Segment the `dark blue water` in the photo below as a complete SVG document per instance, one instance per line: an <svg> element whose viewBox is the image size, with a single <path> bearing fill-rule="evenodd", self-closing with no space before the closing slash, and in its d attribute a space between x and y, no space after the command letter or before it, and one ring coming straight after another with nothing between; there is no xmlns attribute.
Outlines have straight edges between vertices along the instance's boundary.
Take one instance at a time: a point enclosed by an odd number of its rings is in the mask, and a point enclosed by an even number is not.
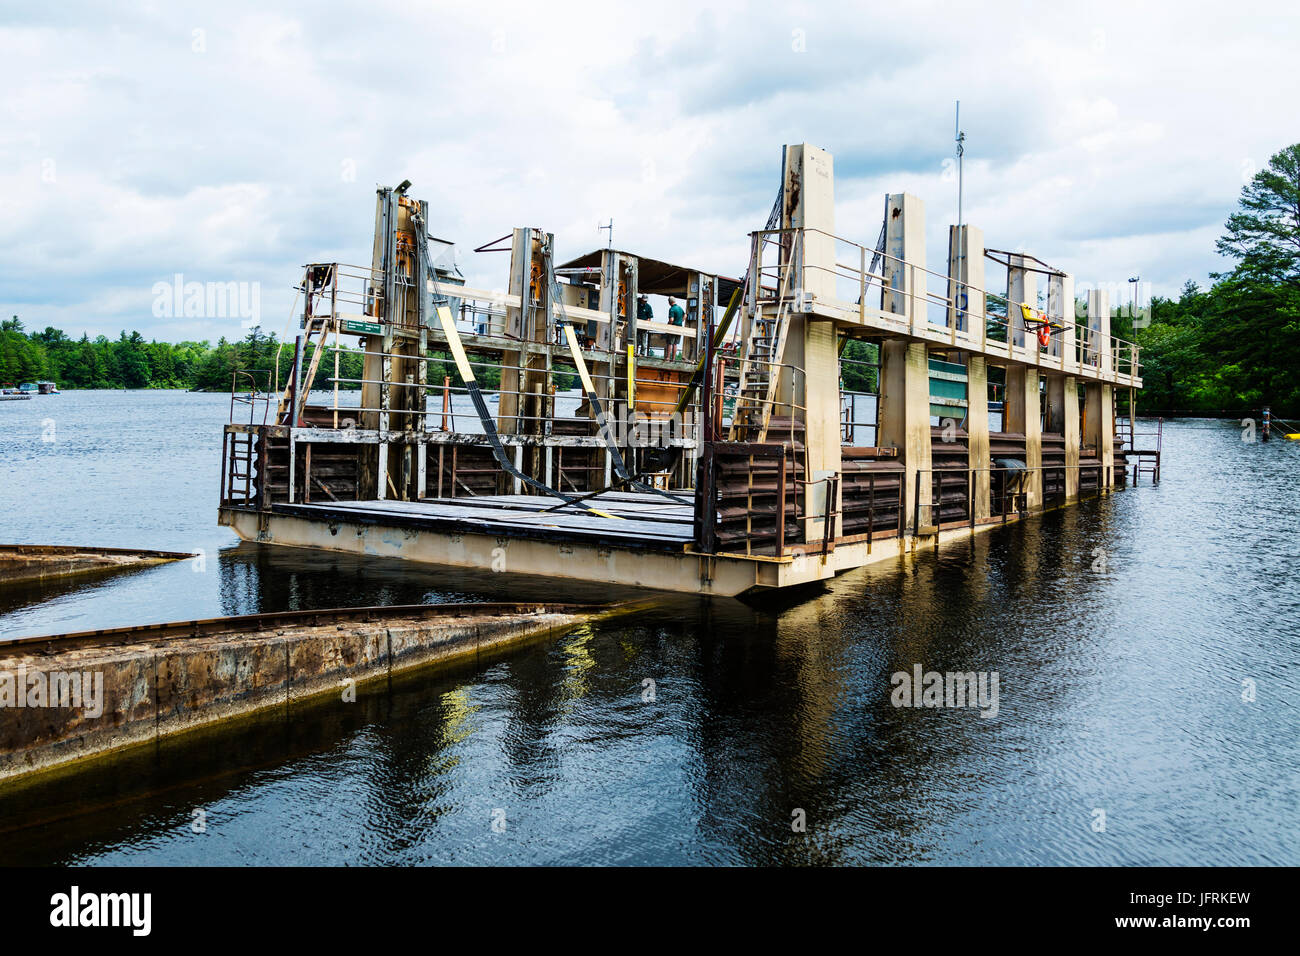
<svg viewBox="0 0 1300 956"><path fill-rule="evenodd" d="M0 861L134 863L721 863L1300 864L1300 443L1245 444L1234 422L1166 422L1164 480L979 536L931 555L843 575L821 594L757 605L669 596L653 611L505 652L477 668L411 675L347 705L332 701L298 707L0 792ZM336 604L556 597L553 583L237 544L214 520L224 398L172 393L74 393L0 405L0 540L203 550L206 559L59 589L0 596L0 636L157 620ZM976 709L894 708L890 676L920 663L925 670L997 672L999 713L985 720ZM609 600L609 589L564 582L565 597ZM56 441L41 442L45 418L54 418ZM1255 683L1255 701L1243 700L1243 680Z"/></svg>

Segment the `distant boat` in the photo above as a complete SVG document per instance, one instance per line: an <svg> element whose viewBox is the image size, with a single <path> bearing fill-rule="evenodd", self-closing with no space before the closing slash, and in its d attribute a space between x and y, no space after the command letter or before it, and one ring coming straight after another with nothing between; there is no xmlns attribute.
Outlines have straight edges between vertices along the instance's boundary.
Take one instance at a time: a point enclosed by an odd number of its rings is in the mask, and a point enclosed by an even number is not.
<svg viewBox="0 0 1300 956"><path fill-rule="evenodd" d="M39 394L40 390L36 383L24 383L19 386L18 391L21 394Z"/></svg>
<svg viewBox="0 0 1300 956"><path fill-rule="evenodd" d="M51 381L40 381L36 383L39 394L61 394L56 383Z"/></svg>

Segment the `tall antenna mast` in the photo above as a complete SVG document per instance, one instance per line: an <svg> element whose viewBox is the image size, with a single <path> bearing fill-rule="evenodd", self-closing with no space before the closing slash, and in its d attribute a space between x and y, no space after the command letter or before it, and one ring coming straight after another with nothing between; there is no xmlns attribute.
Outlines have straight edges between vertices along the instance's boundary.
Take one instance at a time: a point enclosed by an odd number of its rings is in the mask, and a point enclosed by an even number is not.
<svg viewBox="0 0 1300 956"><path fill-rule="evenodd" d="M959 188L958 195L958 205L957 224L959 228L962 224L963 176L963 162L965 134L960 130L960 100L956 101L955 136Z"/></svg>
<svg viewBox="0 0 1300 956"><path fill-rule="evenodd" d="M613 221L612 216L608 223L603 225L598 224L598 231L608 230L608 248L612 248Z"/></svg>

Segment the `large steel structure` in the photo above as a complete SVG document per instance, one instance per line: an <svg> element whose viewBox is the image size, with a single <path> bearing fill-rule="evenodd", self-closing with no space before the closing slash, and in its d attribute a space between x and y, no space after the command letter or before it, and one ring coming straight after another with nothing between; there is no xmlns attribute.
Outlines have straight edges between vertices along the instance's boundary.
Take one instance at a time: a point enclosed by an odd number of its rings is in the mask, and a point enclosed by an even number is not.
<svg viewBox="0 0 1300 956"><path fill-rule="evenodd" d="M379 190L372 263L366 268L329 263L307 265L300 289L304 305L288 387L260 405L254 376L240 377L223 448L221 519L246 539L402 557L419 561L719 594L805 583L1110 489L1124 478L1123 447L1116 447L1116 391L1141 388L1138 348L1111 335L1105 291L1091 292L1085 314L1076 314L1073 277L1026 254L985 249L982 231L968 224L951 227L946 273L926 269L924 203L909 194L890 194L874 248L843 238L835 230L833 159L823 149L803 144L783 148L779 199L765 228L752 233L749 263L741 279L609 248L557 263L552 233L524 227L475 251L510 253L509 280L504 290L472 289L428 230L429 204L406 196L406 186ZM854 340L874 356L874 415L863 421L842 377ZM678 297L685 312L679 324L648 318L636 306L642 295ZM340 376L341 337L357 335L365 356L360 381ZM985 288L988 263L1006 272L1005 295ZM334 392L326 403L309 399L322 382ZM360 385L359 405L345 400L347 385Z"/></svg>

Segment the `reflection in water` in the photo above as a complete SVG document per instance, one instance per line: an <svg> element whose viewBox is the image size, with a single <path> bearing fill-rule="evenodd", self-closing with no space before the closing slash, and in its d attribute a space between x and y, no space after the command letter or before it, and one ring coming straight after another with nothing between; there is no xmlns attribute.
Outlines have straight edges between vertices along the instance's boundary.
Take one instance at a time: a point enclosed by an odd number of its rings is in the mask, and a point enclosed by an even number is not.
<svg viewBox="0 0 1300 956"><path fill-rule="evenodd" d="M1300 727L1295 661L1300 651L1295 473L1300 448L1244 446L1226 423L1167 424L1165 481L1002 528L942 550L844 575L822 590L748 603L664 595L653 608L490 655L461 669L413 674L359 688L357 701L317 700L0 792L0 861L136 863L1113 863L1300 863L1295 827ZM229 614L337 605L482 600L619 600L608 588L245 545L212 549L207 576L176 578L168 568L118 580L93 592L109 614L135 614L144 594L172 593L181 581L201 582L204 612ZM984 720L976 709L894 708L889 677L919 664L926 670L997 672L1001 690L998 717ZM10 614L32 625L84 614L86 605L73 596ZM1242 702L1241 680L1258 681L1258 702ZM1108 833L1090 829L1095 808L1106 809ZM191 832L193 810L206 810L207 833ZM790 826L802 810L808 831Z"/></svg>
<svg viewBox="0 0 1300 956"><path fill-rule="evenodd" d="M58 601L69 596L99 593L110 593L117 579L129 575L144 573L156 566L140 567L121 567L72 576L35 581L11 583L0 583L0 618L26 608L31 608ZM9 636L0 631L0 639Z"/></svg>
<svg viewBox="0 0 1300 956"><path fill-rule="evenodd" d="M438 567L390 559L246 543L219 553L220 585L220 613L228 615L315 608L480 601L555 601L602 604L645 597L645 592L567 581L560 592L554 580L516 575L507 577L487 571Z"/></svg>

